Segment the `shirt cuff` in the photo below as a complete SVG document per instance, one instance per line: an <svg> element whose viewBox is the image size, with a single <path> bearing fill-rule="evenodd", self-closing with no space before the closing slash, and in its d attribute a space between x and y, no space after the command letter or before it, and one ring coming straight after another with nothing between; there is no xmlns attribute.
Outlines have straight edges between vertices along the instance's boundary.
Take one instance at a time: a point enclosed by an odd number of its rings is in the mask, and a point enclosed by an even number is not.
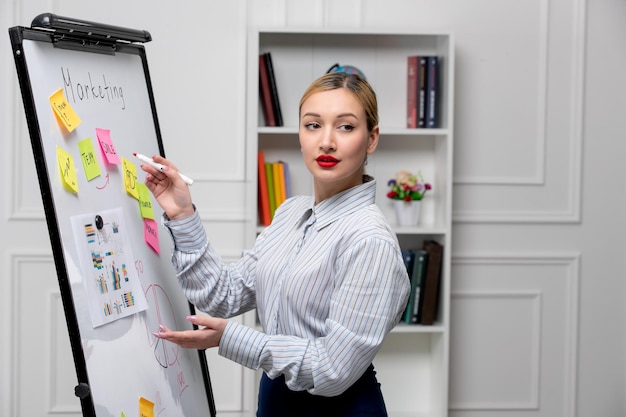
<svg viewBox="0 0 626 417"><path fill-rule="evenodd" d="M233 321L229 321L222 335L218 351L219 355L254 370L260 368L260 358L262 350L267 342L268 336L254 329Z"/></svg>
<svg viewBox="0 0 626 417"><path fill-rule="evenodd" d="M177 250L188 252L200 250L205 247L208 240L198 212L194 207L194 213L187 217L180 219L172 220L163 214L162 224L169 230Z"/></svg>

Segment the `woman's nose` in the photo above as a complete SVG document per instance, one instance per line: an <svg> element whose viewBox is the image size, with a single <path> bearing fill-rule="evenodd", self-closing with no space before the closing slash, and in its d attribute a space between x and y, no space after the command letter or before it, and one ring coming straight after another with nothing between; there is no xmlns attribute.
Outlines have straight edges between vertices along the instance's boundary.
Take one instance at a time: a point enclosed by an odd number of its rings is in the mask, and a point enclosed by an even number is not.
<svg viewBox="0 0 626 417"><path fill-rule="evenodd" d="M333 131L332 129L324 129L322 133L320 138L320 142L319 146L321 150L327 152L331 150L335 150L335 140L334 136Z"/></svg>

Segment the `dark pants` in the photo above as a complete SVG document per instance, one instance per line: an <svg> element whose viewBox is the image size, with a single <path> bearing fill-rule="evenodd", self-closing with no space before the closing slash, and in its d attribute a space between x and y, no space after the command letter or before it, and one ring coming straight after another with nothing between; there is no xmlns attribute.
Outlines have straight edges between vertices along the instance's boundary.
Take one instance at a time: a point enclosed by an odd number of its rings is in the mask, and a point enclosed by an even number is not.
<svg viewBox="0 0 626 417"><path fill-rule="evenodd" d="M284 376L271 380L264 372L261 379L259 393L257 417L383 417L387 417L386 409L380 387L375 375L374 366L370 365L361 378L342 394L334 397L328 397L313 395L305 391L292 391L286 386Z"/></svg>

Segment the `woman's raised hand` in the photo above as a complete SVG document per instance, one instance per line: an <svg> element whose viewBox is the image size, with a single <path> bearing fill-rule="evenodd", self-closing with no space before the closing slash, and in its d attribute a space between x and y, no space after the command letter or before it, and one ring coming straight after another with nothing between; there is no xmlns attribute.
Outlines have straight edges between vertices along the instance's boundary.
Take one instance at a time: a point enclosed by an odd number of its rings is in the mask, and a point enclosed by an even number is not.
<svg viewBox="0 0 626 417"><path fill-rule="evenodd" d="M164 166L163 172L148 164L141 164L140 168L147 173L145 183L167 216L173 220L190 216L194 211L190 191L188 186L183 180L178 173L178 169L168 160L158 155L153 156L154 161Z"/></svg>

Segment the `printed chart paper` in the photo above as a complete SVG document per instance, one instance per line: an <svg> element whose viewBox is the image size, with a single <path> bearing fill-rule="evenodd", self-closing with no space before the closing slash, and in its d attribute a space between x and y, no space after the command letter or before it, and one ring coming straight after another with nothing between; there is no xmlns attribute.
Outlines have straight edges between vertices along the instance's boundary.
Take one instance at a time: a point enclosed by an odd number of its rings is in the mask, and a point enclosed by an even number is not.
<svg viewBox="0 0 626 417"><path fill-rule="evenodd" d="M71 217L73 232L79 257L84 283L89 301L90 314L94 328L147 309L148 305L136 271L133 266L134 260L122 209L113 209L100 212L80 215Z"/></svg>

